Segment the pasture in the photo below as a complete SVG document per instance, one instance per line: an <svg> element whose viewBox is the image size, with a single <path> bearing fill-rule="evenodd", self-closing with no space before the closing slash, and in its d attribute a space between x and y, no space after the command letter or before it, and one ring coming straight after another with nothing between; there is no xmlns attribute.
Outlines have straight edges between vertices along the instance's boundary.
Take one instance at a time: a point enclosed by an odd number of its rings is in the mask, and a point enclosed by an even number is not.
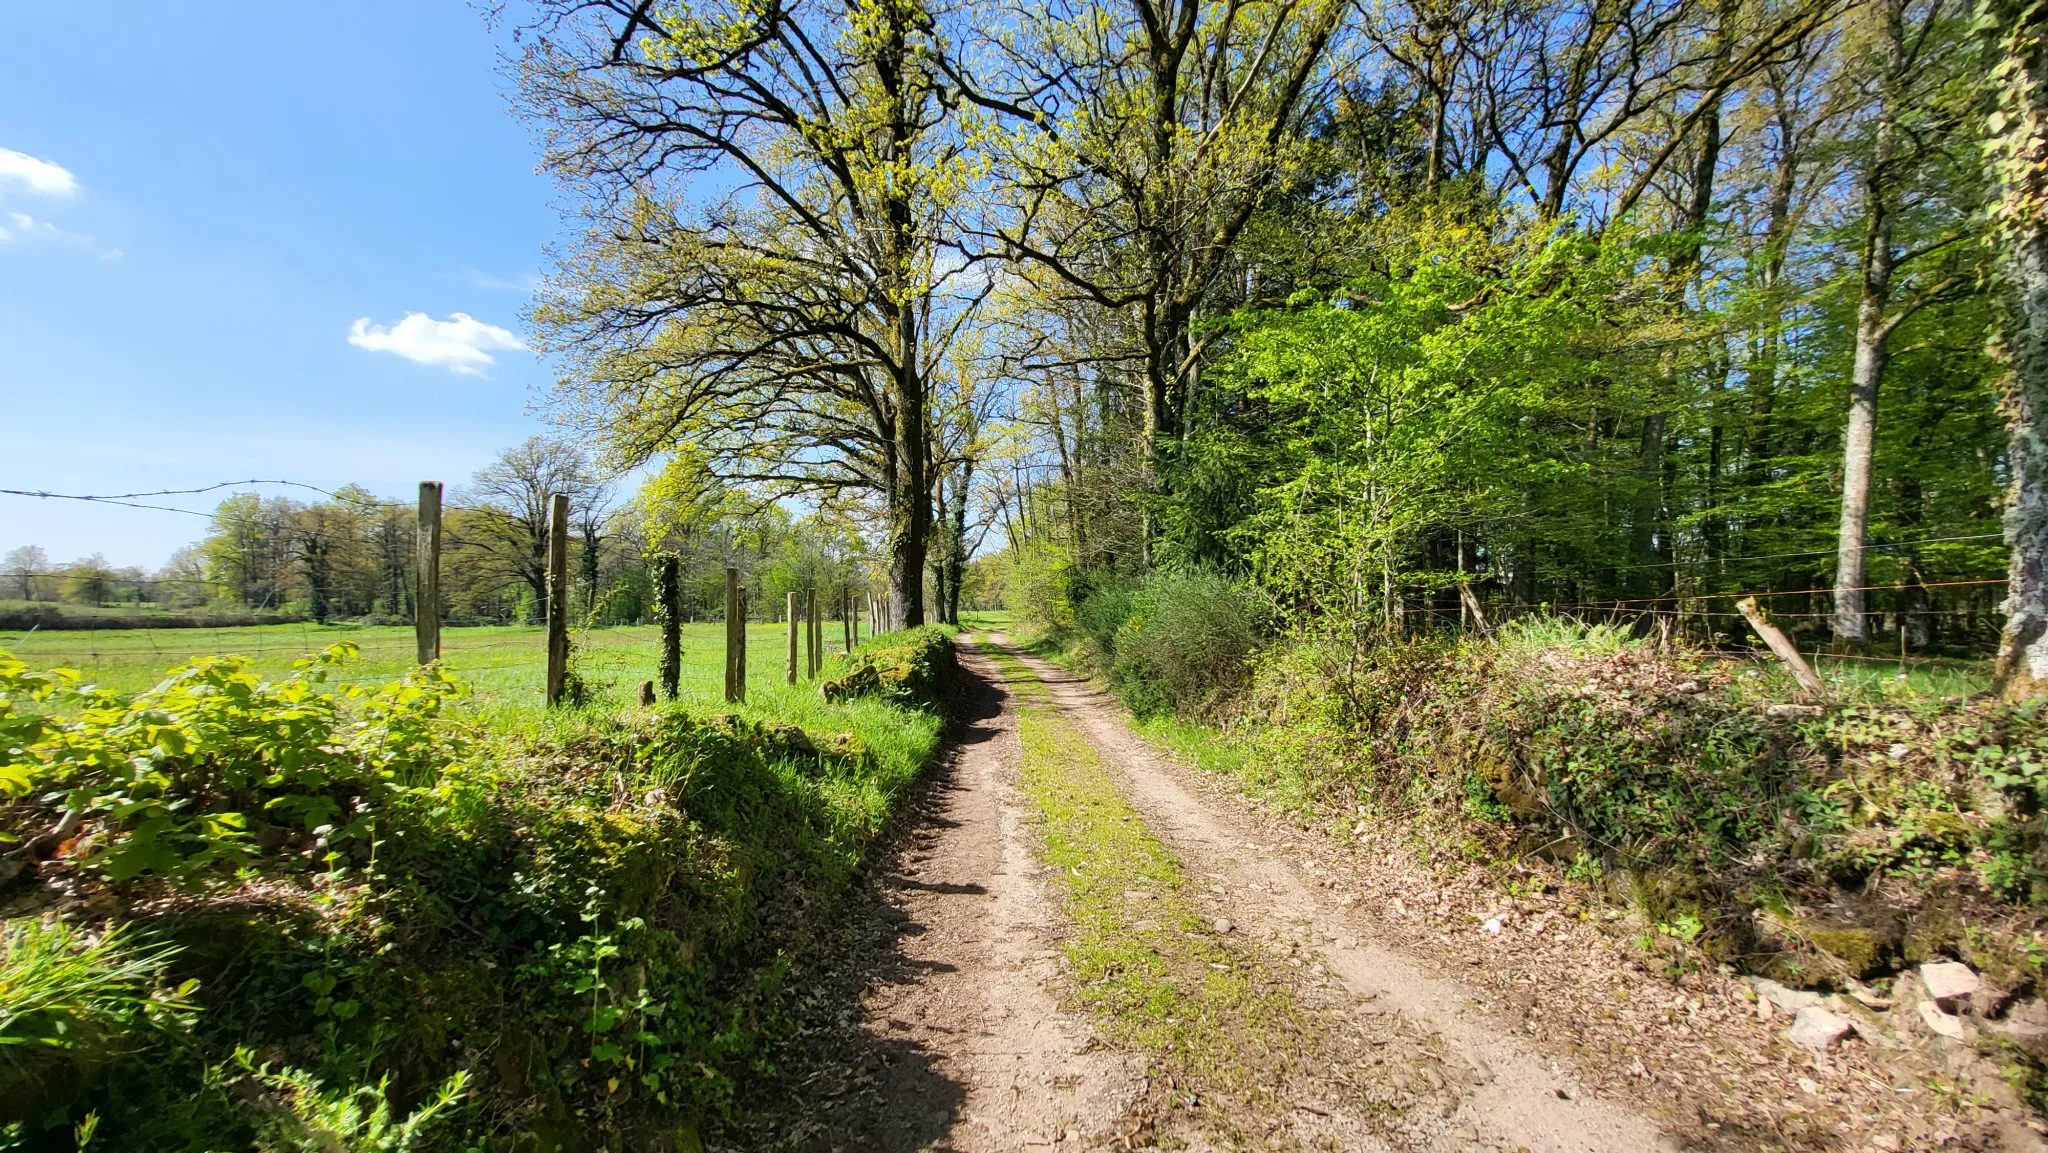
<svg viewBox="0 0 2048 1153"><path fill-rule="evenodd" d="M413 664L415 642L412 627L301 624L234 628L79 630L0 634L0 648L36 668L68 668L78 671L85 682L120 692L136 692L156 684L167 670L204 655L237 655L249 658L260 675L288 674L294 661L343 641L357 645L362 656L346 670L347 680L365 682L395 679ZM478 705L488 710L540 707L545 668L545 630L538 626L486 626L443 629L443 661L474 693ZM574 670L603 697L631 701L640 681L657 678L659 626L646 625L571 631ZM724 625L716 621L683 626L680 699L696 708L722 708ZM785 626L778 622L749 625L749 699L761 705L785 693ZM842 628L836 620L824 626L828 656L841 652Z"/></svg>

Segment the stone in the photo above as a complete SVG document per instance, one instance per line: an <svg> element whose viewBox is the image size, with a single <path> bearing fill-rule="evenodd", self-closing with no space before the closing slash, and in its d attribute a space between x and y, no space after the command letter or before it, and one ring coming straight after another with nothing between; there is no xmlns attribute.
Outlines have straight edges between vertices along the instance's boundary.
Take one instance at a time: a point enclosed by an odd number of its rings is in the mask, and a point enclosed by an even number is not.
<svg viewBox="0 0 2048 1153"><path fill-rule="evenodd" d="M654 682L650 680L645 680L640 683L638 690L638 697L639 705L644 708L653 707L656 702Z"/></svg>
<svg viewBox="0 0 2048 1153"><path fill-rule="evenodd" d="M1820 994L1807 990L1795 990L1769 978L1756 978L1751 982L1759 998L1783 1010L1796 1013L1804 1009L1821 1007L1823 999Z"/></svg>
<svg viewBox="0 0 2048 1153"><path fill-rule="evenodd" d="M1817 1006L1809 1006L1798 1011L1793 1024L1786 1034L1788 1040L1819 1052L1825 1052L1854 1032L1853 1024L1849 1019Z"/></svg>
<svg viewBox="0 0 2048 1153"><path fill-rule="evenodd" d="M2015 1019L1988 1023L1988 1028L2037 1056L2048 1056L2048 1027L2030 1021Z"/></svg>
<svg viewBox="0 0 2048 1153"><path fill-rule="evenodd" d="M1233 921L1229 917L1219 916L1212 919L1212 926L1216 932L1226 934L1233 932L1236 927Z"/></svg>
<svg viewBox="0 0 2048 1153"><path fill-rule="evenodd" d="M1961 1018L1942 1011L1934 1001L1922 1000L1917 1005L1920 1018L1931 1031L1952 1040L1961 1041L1965 1035Z"/></svg>
<svg viewBox="0 0 2048 1153"><path fill-rule="evenodd" d="M1967 1010L1971 999L1983 986L1977 973L1968 966L1958 962L1929 962L1919 966L1919 974L1930 998L1946 1013L1959 1014Z"/></svg>

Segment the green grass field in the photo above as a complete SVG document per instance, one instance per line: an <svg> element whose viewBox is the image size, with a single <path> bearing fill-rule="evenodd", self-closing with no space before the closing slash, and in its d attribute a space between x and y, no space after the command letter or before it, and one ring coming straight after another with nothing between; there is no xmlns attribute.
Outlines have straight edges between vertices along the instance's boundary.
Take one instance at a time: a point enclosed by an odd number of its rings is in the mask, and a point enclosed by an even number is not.
<svg viewBox="0 0 2048 1153"><path fill-rule="evenodd" d="M344 640L358 645L362 658L347 671L348 680L362 682L394 679L412 665L415 641L411 627L304 624L206 629L66 630L0 635L0 648L35 668L74 668L86 682L124 693L153 686L167 670L202 655L239 655L251 658L259 674L283 675L294 661ZM544 629L533 625L443 629L443 660L475 693L478 704L490 710L540 705L545 669ZM598 690L623 702L632 699L639 682L657 677L659 627L650 625L572 632L578 673ZM722 708L724 625L716 622L684 626L680 695L688 704ZM757 624L749 627L749 700L764 706L785 694L785 625ZM824 628L827 654L839 654L843 637L839 622L828 622Z"/></svg>

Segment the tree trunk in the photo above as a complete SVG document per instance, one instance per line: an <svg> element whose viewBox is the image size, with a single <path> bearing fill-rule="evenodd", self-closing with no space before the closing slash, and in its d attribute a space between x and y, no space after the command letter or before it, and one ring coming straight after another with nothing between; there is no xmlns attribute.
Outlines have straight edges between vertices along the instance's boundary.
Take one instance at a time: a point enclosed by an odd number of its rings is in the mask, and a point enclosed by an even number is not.
<svg viewBox="0 0 2048 1153"><path fill-rule="evenodd" d="M946 623L958 626L966 563L965 537L967 502L973 469L972 461L963 461L952 500L951 521L948 531L946 602L944 607Z"/></svg>
<svg viewBox="0 0 2048 1153"><path fill-rule="evenodd" d="M1843 445L1843 484L1832 627L1837 640L1861 642L1866 636L1865 603L1867 533L1879 390L1888 357L1889 322L1887 313L1891 295L1894 254L1892 244L1893 213L1890 170L1897 115L1903 37L1901 0L1887 0L1884 15L1886 26L1882 44L1885 72L1873 129L1873 141L1863 178L1867 218L1861 261L1861 281L1849 406Z"/></svg>
<svg viewBox="0 0 2048 1153"><path fill-rule="evenodd" d="M2004 116L2002 131L1994 131L1992 157L2001 197L1994 211L2001 257L1999 293L2000 323L1995 349L2006 368L2002 406L2010 430L2013 489L2003 522L2010 552L2007 618L1994 675L1994 688L2008 700L2019 700L2048 692L2048 9L2035 0L1985 0L1986 25L2000 60L1998 109Z"/></svg>
<svg viewBox="0 0 2048 1153"><path fill-rule="evenodd" d="M885 285L892 330L891 398L895 408L894 470L891 482L888 577L893 623L898 629L920 626L925 620L924 575L932 517L928 396L921 373L917 309L913 305L917 246L914 209L908 192L891 192L885 199ZM894 17L882 32L886 42L876 56L876 76L890 98L886 153L889 160L907 169L913 164L912 152L917 130L907 104L908 24L915 14L907 7L891 7Z"/></svg>

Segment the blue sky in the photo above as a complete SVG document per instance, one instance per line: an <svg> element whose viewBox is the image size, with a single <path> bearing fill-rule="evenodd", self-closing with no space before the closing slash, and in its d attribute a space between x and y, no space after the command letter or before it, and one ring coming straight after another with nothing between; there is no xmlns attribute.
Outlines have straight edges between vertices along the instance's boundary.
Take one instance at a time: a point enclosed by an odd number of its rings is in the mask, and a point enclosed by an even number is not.
<svg viewBox="0 0 2048 1153"><path fill-rule="evenodd" d="M0 488L99 493L182 488L247 477L283 478L331 488L351 481L403 497L423 478L460 482L501 447L547 427L530 409L549 371L523 348L522 307L562 226L527 128L512 116L498 54L510 41L460 0L304 5L212 2L200 5L117 3L84 21L75 8L0 2L0 339ZM199 517L0 496L0 551L38 543L59 562L100 551L117 564L157 565L207 527ZM184 499L184 507L210 509L210 497Z"/></svg>

